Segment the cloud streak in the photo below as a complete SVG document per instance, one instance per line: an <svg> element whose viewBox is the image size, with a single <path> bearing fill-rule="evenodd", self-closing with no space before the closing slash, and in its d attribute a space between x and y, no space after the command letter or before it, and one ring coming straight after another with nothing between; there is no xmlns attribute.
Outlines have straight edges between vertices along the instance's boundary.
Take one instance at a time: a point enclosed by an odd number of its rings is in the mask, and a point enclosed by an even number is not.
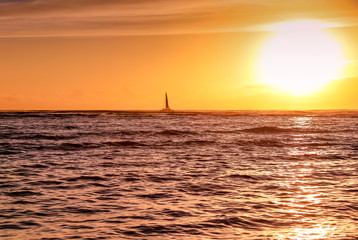
<svg viewBox="0 0 358 240"><path fill-rule="evenodd" d="M321 0L312 1L296 0L289 1L277 0L273 1L257 0L183 0L179 1L149 0L17 0L13 1L7 0L0 0L0 37L69 36L135 35L157 35L236 31L261 31L263 28L255 27L272 22L282 21L305 17L329 19L337 19L347 25L356 25L357 5L355 1Z"/></svg>

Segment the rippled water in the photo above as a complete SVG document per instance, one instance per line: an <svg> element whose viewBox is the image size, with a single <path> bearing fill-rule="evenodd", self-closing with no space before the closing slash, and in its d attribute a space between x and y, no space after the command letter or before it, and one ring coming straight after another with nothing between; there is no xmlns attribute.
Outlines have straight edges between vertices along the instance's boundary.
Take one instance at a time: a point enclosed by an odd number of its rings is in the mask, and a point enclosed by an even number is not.
<svg viewBox="0 0 358 240"><path fill-rule="evenodd" d="M183 113L125 112L2 112L0 119L0 239L242 239L358 239L358 112L189 112Z"/></svg>

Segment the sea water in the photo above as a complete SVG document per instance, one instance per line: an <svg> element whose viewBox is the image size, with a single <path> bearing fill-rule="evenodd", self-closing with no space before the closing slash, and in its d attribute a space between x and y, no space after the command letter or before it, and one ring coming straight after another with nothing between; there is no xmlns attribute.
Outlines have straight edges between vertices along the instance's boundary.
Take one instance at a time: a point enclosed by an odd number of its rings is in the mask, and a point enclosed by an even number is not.
<svg viewBox="0 0 358 240"><path fill-rule="evenodd" d="M358 239L358 112L175 112L171 113L149 112L1 112L0 118L0 239L29 239Z"/></svg>

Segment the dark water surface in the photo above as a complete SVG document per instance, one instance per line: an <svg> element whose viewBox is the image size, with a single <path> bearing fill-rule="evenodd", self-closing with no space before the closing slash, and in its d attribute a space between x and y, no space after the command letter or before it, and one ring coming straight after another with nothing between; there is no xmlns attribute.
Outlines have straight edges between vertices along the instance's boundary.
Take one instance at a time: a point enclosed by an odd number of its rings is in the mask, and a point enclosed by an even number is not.
<svg viewBox="0 0 358 240"><path fill-rule="evenodd" d="M219 239L358 239L358 112L204 112L198 113L108 112L2 112L0 119L0 239Z"/></svg>

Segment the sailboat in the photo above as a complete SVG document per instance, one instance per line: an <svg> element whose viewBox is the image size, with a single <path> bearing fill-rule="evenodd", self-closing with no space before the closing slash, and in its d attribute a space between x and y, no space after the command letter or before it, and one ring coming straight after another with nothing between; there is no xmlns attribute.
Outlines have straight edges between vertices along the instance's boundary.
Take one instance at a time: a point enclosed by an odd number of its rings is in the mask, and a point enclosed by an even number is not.
<svg viewBox="0 0 358 240"><path fill-rule="evenodd" d="M165 108L164 108L160 111L165 112L173 111L174 110L170 109L168 101L168 97L166 92L165 95Z"/></svg>

